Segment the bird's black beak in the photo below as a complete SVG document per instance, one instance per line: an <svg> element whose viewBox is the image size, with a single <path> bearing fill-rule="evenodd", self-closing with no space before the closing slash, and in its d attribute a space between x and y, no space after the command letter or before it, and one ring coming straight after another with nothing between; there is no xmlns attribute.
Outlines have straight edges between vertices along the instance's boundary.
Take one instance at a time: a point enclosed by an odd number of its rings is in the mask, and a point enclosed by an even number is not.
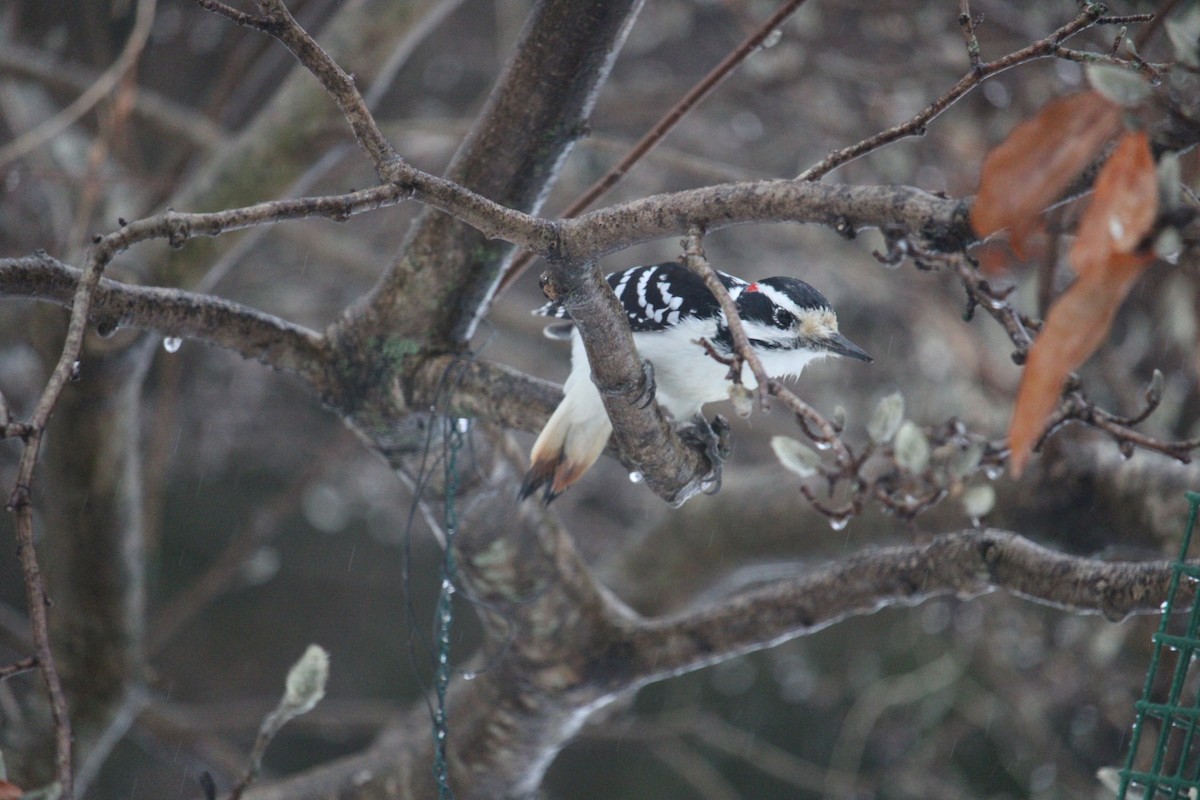
<svg viewBox="0 0 1200 800"><path fill-rule="evenodd" d="M830 352L837 355L847 357L866 362L872 362L873 358L860 348L840 333L832 333L825 342L825 348Z"/></svg>

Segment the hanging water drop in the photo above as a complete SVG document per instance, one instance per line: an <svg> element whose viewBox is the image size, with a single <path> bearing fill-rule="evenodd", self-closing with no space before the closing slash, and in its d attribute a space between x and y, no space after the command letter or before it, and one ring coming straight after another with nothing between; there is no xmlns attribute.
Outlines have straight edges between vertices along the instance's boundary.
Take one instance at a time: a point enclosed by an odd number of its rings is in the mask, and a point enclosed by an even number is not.
<svg viewBox="0 0 1200 800"><path fill-rule="evenodd" d="M464 434L470 431L470 418L458 418L456 421L456 428L458 432Z"/></svg>
<svg viewBox="0 0 1200 800"><path fill-rule="evenodd" d="M835 531L842 531L848 526L849 518L848 516L838 516L829 518L830 527Z"/></svg>
<svg viewBox="0 0 1200 800"><path fill-rule="evenodd" d="M162 342L164 350L168 353L175 353L182 347L182 339L179 337L165 337Z"/></svg>
<svg viewBox="0 0 1200 800"><path fill-rule="evenodd" d="M1004 469L1002 465L996 464L989 464L984 467L984 472L989 480L997 480L1003 475Z"/></svg>
<svg viewBox="0 0 1200 800"><path fill-rule="evenodd" d="M462 679L465 681L474 681L477 677L477 673L472 671L467 671L462 673Z"/></svg>
<svg viewBox="0 0 1200 800"><path fill-rule="evenodd" d="M638 484L642 482L644 478L643 474L639 471L631 471L629 474L629 479L631 483Z"/></svg>

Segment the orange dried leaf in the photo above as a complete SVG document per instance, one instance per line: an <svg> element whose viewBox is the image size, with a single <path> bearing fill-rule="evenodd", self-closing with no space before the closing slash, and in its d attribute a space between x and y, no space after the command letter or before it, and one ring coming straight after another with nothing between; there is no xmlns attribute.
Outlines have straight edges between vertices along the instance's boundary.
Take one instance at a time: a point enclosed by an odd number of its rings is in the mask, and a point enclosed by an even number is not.
<svg viewBox="0 0 1200 800"><path fill-rule="evenodd" d="M1064 97L1044 106L1035 117L1020 124L984 160L978 194L970 213L971 224L977 235L984 237L1009 228L1012 247L1022 258L1024 243L1029 234L1040 226L1040 213L1054 201L1115 133L1120 125L1120 108L1097 93L1089 91Z"/></svg>
<svg viewBox="0 0 1200 800"><path fill-rule="evenodd" d="M1147 134L1143 132L1125 134L1097 177L1094 196L1080 224L1068 258L1076 273L1081 276L1097 268L1112 267L1111 253L1132 253L1151 230L1158 212L1158 180Z"/></svg>
<svg viewBox="0 0 1200 800"><path fill-rule="evenodd" d="M1095 269L1080 277L1052 307L1041 332L1030 349L1017 397L1009 432L1010 468L1014 478L1022 472L1034 447L1043 433L1048 418L1058 402L1069 374L1079 367L1106 338L1116 312L1136 278L1153 259L1152 255L1111 252L1102 269Z"/></svg>
<svg viewBox="0 0 1200 800"><path fill-rule="evenodd" d="M17 785L5 780L0 780L0 800L19 800L24 794L23 790Z"/></svg>

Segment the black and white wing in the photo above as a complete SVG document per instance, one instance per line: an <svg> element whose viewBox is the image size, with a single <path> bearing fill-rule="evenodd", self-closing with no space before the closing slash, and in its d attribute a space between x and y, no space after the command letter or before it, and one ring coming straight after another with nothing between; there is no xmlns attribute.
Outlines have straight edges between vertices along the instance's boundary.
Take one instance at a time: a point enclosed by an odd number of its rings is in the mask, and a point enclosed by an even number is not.
<svg viewBox="0 0 1200 800"><path fill-rule="evenodd" d="M608 275L607 280L626 314L631 329L634 333L660 331L670 328L689 318L713 318L720 315L719 305L700 278L676 261L654 265L638 266ZM548 325L545 332L549 338L562 339L569 338L572 325L568 311L558 302L550 302L534 310L534 314L566 320ZM748 284L739 278L717 271L717 276L735 299Z"/></svg>

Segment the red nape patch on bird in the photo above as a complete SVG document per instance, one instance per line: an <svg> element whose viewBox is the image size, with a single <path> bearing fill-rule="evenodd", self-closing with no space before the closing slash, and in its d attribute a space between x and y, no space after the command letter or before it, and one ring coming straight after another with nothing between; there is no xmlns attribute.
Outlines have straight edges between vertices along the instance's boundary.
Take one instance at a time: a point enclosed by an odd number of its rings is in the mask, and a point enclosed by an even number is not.
<svg viewBox="0 0 1200 800"><path fill-rule="evenodd" d="M759 290L758 284L755 282L746 287L745 292L758 292Z"/></svg>

